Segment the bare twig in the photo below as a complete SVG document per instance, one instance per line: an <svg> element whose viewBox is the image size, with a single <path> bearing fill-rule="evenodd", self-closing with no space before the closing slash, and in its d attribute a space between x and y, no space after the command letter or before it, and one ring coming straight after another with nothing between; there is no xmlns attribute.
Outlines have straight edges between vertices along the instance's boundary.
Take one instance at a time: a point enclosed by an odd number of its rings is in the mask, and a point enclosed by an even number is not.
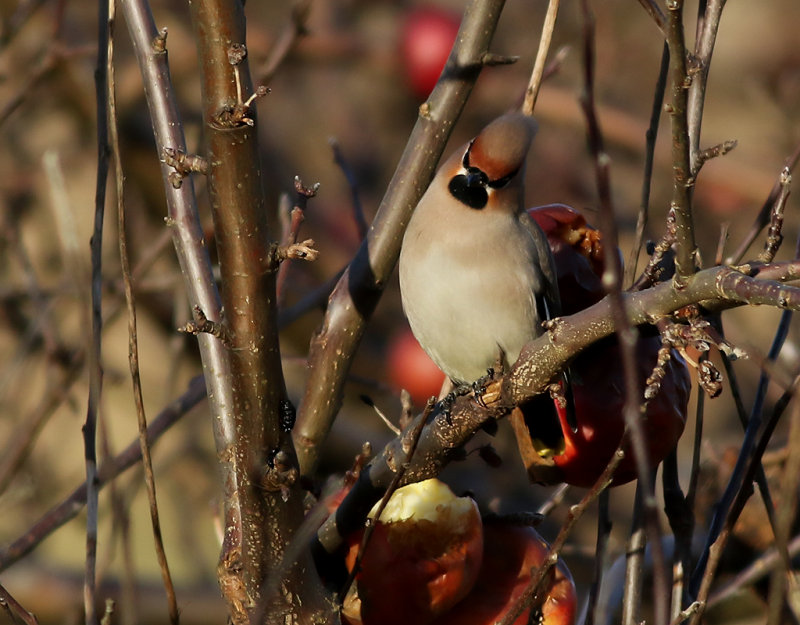
<svg viewBox="0 0 800 625"><path fill-rule="evenodd" d="M606 559L608 555L608 546L612 525L609 513L610 499L610 492L607 488L600 495L598 503L597 534L595 550L595 559L594 574L586 607L586 619L583 625L593 625L600 590L602 582Z"/></svg>
<svg viewBox="0 0 800 625"><path fill-rule="evenodd" d="M656 140L666 86L669 63L669 49L665 42L663 47L659 74L654 93L649 126L645 135L645 159L640 208L637 218L635 237L626 269L625 284L632 284L636 275L639 256L643 243L648 220L650 196Z"/></svg>
<svg viewBox="0 0 800 625"><path fill-rule="evenodd" d="M98 47L95 77L98 158L95 195L95 207L93 233L91 241L91 318L92 336L89 357L89 369L90 381L86 420L83 428L86 468L87 514L85 579L84 586L85 625L96 625L97 619L95 604L98 495L97 480L96 426L102 388L101 338L102 334L102 244L106 186L108 175L109 146L108 141L108 71L110 36L110 0L98 0Z"/></svg>
<svg viewBox="0 0 800 625"><path fill-rule="evenodd" d="M761 262L766 263L772 262L783 240L782 230L784 214L784 208L789 194L791 181L791 173L787 166L781 173L780 180L780 192L771 212L770 226L768 230L764 249L757 259Z"/></svg>
<svg viewBox="0 0 800 625"><path fill-rule="evenodd" d="M557 563L559 554L574 526L581 517L587 508L608 486L617 467L624 457L624 453L621 447L616 450L608 465L591 489L584 496L579 503L570 508L567 519L561 528L558 535L551 545L547 555L538 570L531 575L530 583L513 607L503 617L499 625L511 625L525 609L542 600L543 586L549 572Z"/></svg>
<svg viewBox="0 0 800 625"><path fill-rule="evenodd" d="M768 616L767 625L779 625L786 601L787 577L793 578L796 574L789 553L788 547L792 529L796 517L798 485L800 487L800 403L795 399L792 409L788 444L789 455L785 464L781 488L781 498L777 513L775 532L776 551L781 555L782 565L774 569L771 576L768 600ZM789 588L795 590L793 583Z"/></svg>
<svg viewBox="0 0 800 625"><path fill-rule="evenodd" d="M784 178L784 173L787 169L791 174L800 159L800 143L787 160L784 168L779 175L774 184L768 196L762 206L750 230L733 254L726 258L725 263L731 265L741 262L749 247L756 239L759 235L761 231L769 222L775 205L784 189L782 182Z"/></svg>
<svg viewBox="0 0 800 625"><path fill-rule="evenodd" d="M708 597L707 607L711 608L725 601L742 588L757 582L779 566L783 564L783 558L779 555L779 551L773 547L762 554L732 579ZM788 543L786 551L791 558L795 558L800 552L800 536L796 536Z"/></svg>
<svg viewBox="0 0 800 625"><path fill-rule="evenodd" d="M761 423L756 436L757 440L751 451L746 455L740 453L734 473L740 464L746 465L740 487L734 494L732 500L728 496L732 483L731 479L722 500L718 504L713 522L719 526L715 530L714 539L708 541L695 569L690 590L694 590L697 600L703 604L697 615L692 620L692 625L696 625L700 622L718 565L731 531L745 504L753 492L752 483L758 469L761 465L761 459L779 421L794 393L799 377L788 391L783 394L776 404L767 421ZM745 438L747 439L750 432L749 428Z"/></svg>
<svg viewBox="0 0 800 625"><path fill-rule="evenodd" d="M522 107L522 113L529 116L533 115L534 110L540 87L542 82L544 70L557 17L559 5L559 0L549 0L548 6L543 25L537 54L531 76L525 94L524 101Z"/></svg>
<svg viewBox="0 0 800 625"><path fill-rule="evenodd" d="M698 18L698 30L692 62L691 84L687 86L688 90L686 106L687 126L690 154L691 177L695 179L702 165L711 153L700 151L700 138L707 82L713 52L722 12L726 0L709 0L701 4L705 5L705 13Z"/></svg>
<svg viewBox="0 0 800 625"><path fill-rule="evenodd" d="M332 137L328 140L334 156L334 162L338 165L346 179L351 193L353 214L354 219L359 240L363 240L367 233L368 229L368 225L364 213L358 190L358 185L354 174L343 154L338 141Z"/></svg>
<svg viewBox="0 0 800 625"><path fill-rule="evenodd" d="M641 500L644 512L644 523L653 551L655 623L665 625L668 621L668 586L663 551L661 547L661 533L649 460L642 427L635 352L637 333L629 318L622 294L622 272L617 251L617 234L612 200L609 169L610 159L604 148L602 135L594 106L594 19L586 0L582 1L582 9L584 20L584 89L582 104L587 121L590 148L595 161L595 173L600 203L600 226L604 239L604 254L605 268L602 282L607 291L616 333L620 346L625 386L624 418L634 455L639 481L643 489Z"/></svg>
<svg viewBox="0 0 800 625"><path fill-rule="evenodd" d="M267 84L272 80L277 70L287 57L299 39L307 34L306 23L312 4L312 0L295 0L292 4L289 23L284 27L258 74L258 83Z"/></svg>
<svg viewBox="0 0 800 625"><path fill-rule="evenodd" d="M145 0L121 0L121 5L142 75L159 158L165 146L186 151L183 129L171 83L166 51L166 29L157 31L149 5ZM197 306L213 319L221 318L221 302L216 286L200 222L192 179L187 179L180 189L175 189L170 181L171 167L162 162L161 172L173 240L178 260L186 279L184 283L192 306ZM232 416L232 390L230 384L230 365L222 342L208 334L200 334L198 340L208 390L210 417L219 458L219 464L223 485L233 484L226 478L232 474L233 460L224 453L234 436L235 425Z"/></svg>
<svg viewBox="0 0 800 625"><path fill-rule="evenodd" d="M1 584L0 587L0 607L9 613L12 621L19 617L26 625L39 625L35 615L27 610L20 604L14 598Z"/></svg>
<svg viewBox="0 0 800 625"><path fill-rule="evenodd" d="M652 17L656 25L666 38L667 20L660 5L655 2L655 0L638 0L648 14Z"/></svg>
<svg viewBox="0 0 800 625"><path fill-rule="evenodd" d="M129 364L139 431L139 436L152 529L156 553L167 598L170 622L175 625L179 622L179 616L177 602L164 547L157 504L155 482L149 445L147 439L147 421L144 406L139 364L137 322L129 255L127 245L126 222L123 175L117 125L114 62L114 28L116 12L115 4L112 0L109 5L108 93L109 138L115 163L114 167L119 234L118 234L121 269L127 307L129 340L128 348ZM105 622L110 621L110 613L106 613Z"/></svg>
<svg viewBox="0 0 800 625"><path fill-rule="evenodd" d="M644 573L644 563L645 549L647 542L645 528L643 522L643 513L642 498L644 494L642 483L637 482L631 525L631 533L626 546L626 566L621 621L622 625L638 625L641 621L641 609Z"/></svg>

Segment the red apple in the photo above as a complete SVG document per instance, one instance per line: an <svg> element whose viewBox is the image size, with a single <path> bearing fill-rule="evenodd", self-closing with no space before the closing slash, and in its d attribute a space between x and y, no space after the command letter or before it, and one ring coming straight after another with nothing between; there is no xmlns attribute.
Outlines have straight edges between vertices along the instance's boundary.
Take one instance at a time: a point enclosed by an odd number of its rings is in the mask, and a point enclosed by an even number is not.
<svg viewBox="0 0 800 625"><path fill-rule="evenodd" d="M514 524L501 519L484 521L484 556L480 573L471 593L444 616L435 621L433 625L490 625L496 623L513 608L529 584L532 571L541 566L549 547L533 528ZM545 598L539 610L540 619L530 617L530 609L526 610L514 621L514 625L526 625L531 622L546 625L570 625L574 623L577 603L575 587L570 574L563 563L559 562L546 589Z"/></svg>
<svg viewBox="0 0 800 625"><path fill-rule="evenodd" d="M565 482L587 487L593 484L607 465L620 441L625 427L623 412L625 390L619 347L615 337L608 337L585 350L575 358L570 367L577 425L576 433L567 425L565 410L556 404L557 417L553 413L553 401L540 395L511 416L520 449L532 480L545 483ZM582 216L565 205L552 205L530 210L530 214L545 231L554 254L564 313L569 314L590 306L602 298L602 242L598 232L588 227ZM656 466L675 446L684 428L691 383L687 368L682 358L673 350L659 393L649 402L641 423L652 466ZM653 371L661 344L659 334L646 325L640 329L641 334L636 350L637 371L643 392L644 381ZM624 483L636 477L634 457L628 445L626 457L614 476L614 484Z"/></svg>
<svg viewBox="0 0 800 625"><path fill-rule="evenodd" d="M459 16L441 9L425 7L412 10L407 16L401 28L400 39L400 54L408 84L415 95L421 99L427 98L439 79L457 35L460 22Z"/></svg>
<svg viewBox="0 0 800 625"><path fill-rule="evenodd" d="M396 623L410 623L425 625L449 610L472 589L480 569L483 552L483 536L481 519L475 502L468 497L458 498L443 482L433 479L399 488L391 498L376 525L363 557L359 573L344 602L342 616L351 624L377 625ZM348 539L349 549L345 559L349 571L353 568L361 540L362 531Z"/></svg>
<svg viewBox="0 0 800 625"><path fill-rule="evenodd" d="M397 390L404 389L409 392L414 403L418 406L424 405L431 396L437 396L445 379L445 375L422 349L410 329L405 329L391 339L388 346L387 363L390 382Z"/></svg>

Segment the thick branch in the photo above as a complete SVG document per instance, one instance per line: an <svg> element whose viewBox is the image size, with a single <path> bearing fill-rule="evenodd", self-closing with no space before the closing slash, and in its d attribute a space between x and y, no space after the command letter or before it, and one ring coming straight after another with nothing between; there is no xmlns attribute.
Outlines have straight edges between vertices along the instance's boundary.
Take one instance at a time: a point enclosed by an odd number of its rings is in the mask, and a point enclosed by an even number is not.
<svg viewBox="0 0 800 625"><path fill-rule="evenodd" d="M517 362L502 380L489 386L483 397L485 407L480 406L471 395L458 398L453 404L449 416L439 413L427 423L421 434L415 454L406 470L401 485L435 477L483 424L507 415L512 407L543 392L568 361L587 346L614 332L614 322L608 297L584 311L556 320L554 329L526 345ZM700 302L711 305L763 304L800 310L800 288L750 277L727 267L714 267L691 276L685 287L677 290L670 281L644 291L623 293L631 324L636 325L652 323L687 305ZM358 481L334 515L326 521L318 534L318 553L334 553L342 538L360 526L370 508L392 481L404 454L403 435L389 443L361 474ZM415 427L416 419L405 431Z"/></svg>
<svg viewBox="0 0 800 625"><path fill-rule="evenodd" d="M272 469L272 460L279 450L293 458L290 438L281 425L281 417L288 402L281 365L277 332L276 271L270 264L269 253L280 234L276 214L267 210L262 185L262 173L257 141L257 126L246 50L243 5L237 0L216 0L190 3L202 74L204 131L211 207L217 240L230 361L233 402L232 434L219 454L230 465L225 477L225 532L218 575L234 624L249 623L251 609L260 603L259 595L265 579L280 567L286 545L303 518L302 494L299 488L267 488L255 479ZM272 597L264 614L269 622L283 623L291 615L305 622L323 622L331 612L309 562L302 561L288 573L286 584L296 592Z"/></svg>
<svg viewBox="0 0 800 625"><path fill-rule="evenodd" d="M313 473L318 460L320 446L327 436L342 399L344 382L366 325L397 262L403 233L413 209L433 176L436 164L443 151L453 125L461 111L476 79L505 0L472 0L468 6L455 44L442 75L428 102L422 105L419 117L366 238L334 290L322 327L312 342L309 358L310 374L294 433L302 474L309 475Z"/></svg>

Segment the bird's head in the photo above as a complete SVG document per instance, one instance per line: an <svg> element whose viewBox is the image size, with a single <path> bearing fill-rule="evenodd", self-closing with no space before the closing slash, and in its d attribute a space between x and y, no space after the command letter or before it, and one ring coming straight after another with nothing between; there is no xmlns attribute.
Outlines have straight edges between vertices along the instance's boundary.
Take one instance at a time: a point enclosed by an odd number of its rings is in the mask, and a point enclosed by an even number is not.
<svg viewBox="0 0 800 625"><path fill-rule="evenodd" d="M518 113L509 113L493 121L476 137L466 147L456 172L449 180L448 189L451 195L465 206L477 210L511 210L515 212L521 209L523 200L522 193L525 160L536 131L536 123L531 117Z"/></svg>

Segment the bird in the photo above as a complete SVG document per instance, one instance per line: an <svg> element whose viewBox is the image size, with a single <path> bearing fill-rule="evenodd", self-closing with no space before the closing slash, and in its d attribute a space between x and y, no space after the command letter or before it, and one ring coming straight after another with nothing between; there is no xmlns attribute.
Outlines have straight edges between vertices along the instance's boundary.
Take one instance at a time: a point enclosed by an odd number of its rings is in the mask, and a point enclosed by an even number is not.
<svg viewBox="0 0 800 625"><path fill-rule="evenodd" d="M542 322L561 314L555 266L546 235L524 209L524 184L526 159L537 129L536 121L520 112L510 112L492 121L475 137L444 162L414 210L405 231L399 261L399 277L402 306L416 340L440 369L459 387L481 379L500 360L506 368L517 360L523 346L543 332Z"/></svg>

